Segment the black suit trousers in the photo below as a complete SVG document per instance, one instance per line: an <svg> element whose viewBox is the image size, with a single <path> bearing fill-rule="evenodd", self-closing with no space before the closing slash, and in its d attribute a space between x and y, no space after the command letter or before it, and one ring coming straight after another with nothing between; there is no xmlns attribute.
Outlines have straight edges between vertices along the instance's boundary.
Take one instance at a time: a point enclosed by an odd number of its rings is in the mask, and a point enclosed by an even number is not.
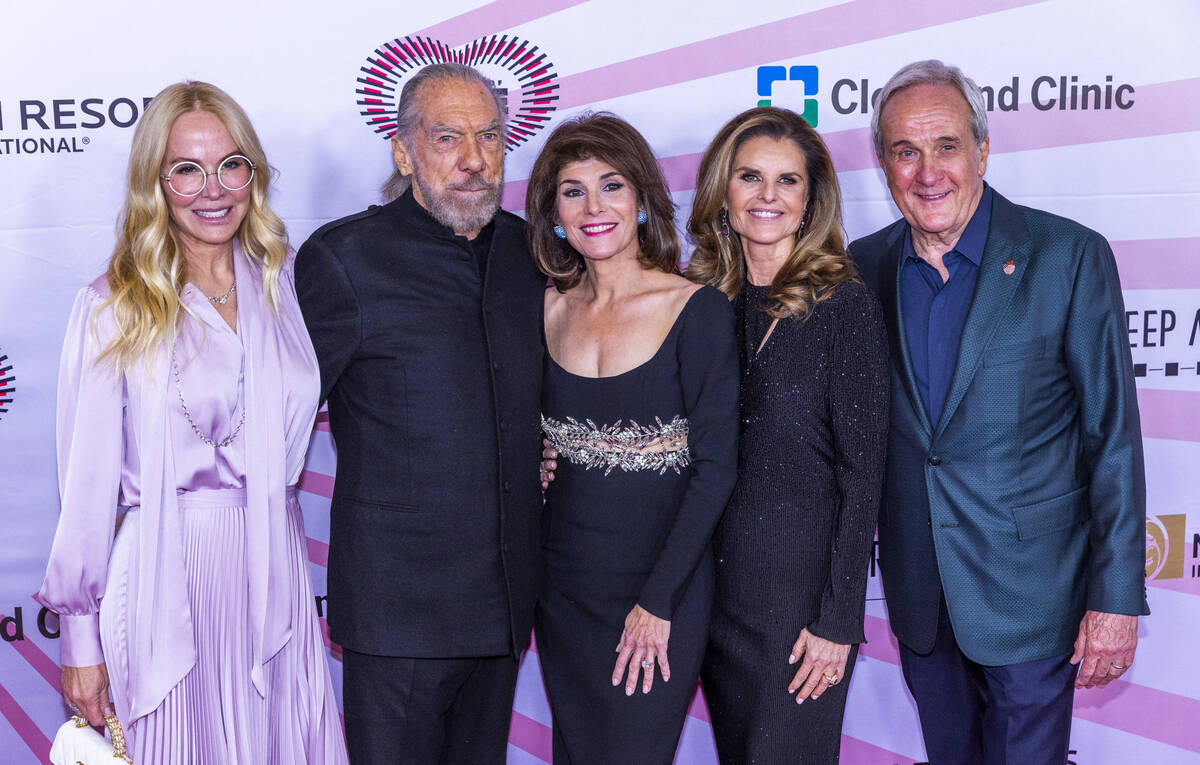
<svg viewBox="0 0 1200 765"><path fill-rule="evenodd" d="M504 765L507 754L507 739L519 662L514 656L438 659L376 656L343 649L343 700L346 735L352 765Z"/></svg>

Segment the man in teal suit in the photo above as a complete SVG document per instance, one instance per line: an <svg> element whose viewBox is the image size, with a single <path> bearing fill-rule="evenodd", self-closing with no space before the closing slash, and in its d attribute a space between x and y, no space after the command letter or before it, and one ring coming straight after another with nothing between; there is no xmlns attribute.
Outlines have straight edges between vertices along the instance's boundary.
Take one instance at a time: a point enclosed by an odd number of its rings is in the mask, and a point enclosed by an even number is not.
<svg viewBox="0 0 1200 765"><path fill-rule="evenodd" d="M884 505L879 520L881 568L892 628L900 642L903 671L917 705L931 763L1066 763L1074 688L1103 686L1129 669L1136 648L1138 615L1145 614L1144 559L1145 486L1139 419L1120 288L1112 251L1100 235L1070 220L1009 202L983 182L989 150L985 101L973 81L937 60L902 67L882 90L872 122L875 147L891 193L904 219L850 245L863 279L877 292L885 311L891 343L893 399Z"/></svg>

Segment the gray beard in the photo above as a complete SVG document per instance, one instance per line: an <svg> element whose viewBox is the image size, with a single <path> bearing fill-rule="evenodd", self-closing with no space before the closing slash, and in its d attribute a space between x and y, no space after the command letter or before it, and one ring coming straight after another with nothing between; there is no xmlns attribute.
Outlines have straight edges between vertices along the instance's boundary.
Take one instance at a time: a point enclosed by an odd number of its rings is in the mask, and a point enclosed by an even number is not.
<svg viewBox="0 0 1200 765"><path fill-rule="evenodd" d="M493 219L499 210L503 178L499 179L494 185L486 182L477 173L462 183L452 185L444 192L434 189L426 183L420 172L414 169L413 180L420 191L426 207L435 220L458 234L463 234L481 229ZM470 201L460 199L453 194L453 189L462 188L476 189L482 187L489 189L477 199Z"/></svg>

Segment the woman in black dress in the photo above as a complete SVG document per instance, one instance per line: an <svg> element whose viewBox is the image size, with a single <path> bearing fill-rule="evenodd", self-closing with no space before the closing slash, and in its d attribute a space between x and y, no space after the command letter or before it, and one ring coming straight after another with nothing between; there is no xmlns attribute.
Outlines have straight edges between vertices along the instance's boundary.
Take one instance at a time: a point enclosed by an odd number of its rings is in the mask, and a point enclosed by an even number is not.
<svg viewBox="0 0 1200 765"><path fill-rule="evenodd" d="M617 117L602 114L568 122L553 131L533 168L526 196L530 244L538 264L555 282L545 295L546 356L543 389L543 430L559 453L557 479L547 494L544 546L547 571L536 619L537 642L554 719L555 765L590 763L671 763L698 676L707 638L712 592L711 536L734 483L737 445L737 362L731 305L718 290L693 284L678 274L679 246L673 223L674 206L649 146L636 130Z"/></svg>
<svg viewBox="0 0 1200 765"><path fill-rule="evenodd" d="M737 484L713 542L717 560L716 595L703 679L720 757L723 763L836 763L848 683L863 630L866 576L881 490L889 402L887 340L879 304L858 279L843 247L838 181L828 151L815 131L796 113L768 106L739 114L718 133L703 158L688 232L696 247L687 276L722 290L734 304L741 366L741 433Z"/></svg>

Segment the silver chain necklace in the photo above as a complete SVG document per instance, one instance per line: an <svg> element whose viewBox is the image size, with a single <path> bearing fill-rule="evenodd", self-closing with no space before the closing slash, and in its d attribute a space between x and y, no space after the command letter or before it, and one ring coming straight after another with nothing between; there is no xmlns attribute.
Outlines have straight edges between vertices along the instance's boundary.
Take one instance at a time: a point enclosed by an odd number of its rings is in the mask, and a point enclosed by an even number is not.
<svg viewBox="0 0 1200 765"><path fill-rule="evenodd" d="M244 357L242 364L242 368L239 372L238 387L239 385L238 399L235 406L241 404L241 415L238 424L232 433L226 438L219 442L215 442L203 433L192 419L183 395L180 370L177 363L175 345L172 344L171 358L176 389L181 406L186 419L196 435L205 443L215 448L222 448L230 446L239 434L245 422L245 407L242 401L244 390Z"/></svg>
<svg viewBox="0 0 1200 765"><path fill-rule="evenodd" d="M236 288L236 277L227 291L223 295L215 297L210 297L206 296L208 300L215 304L225 305Z"/></svg>

